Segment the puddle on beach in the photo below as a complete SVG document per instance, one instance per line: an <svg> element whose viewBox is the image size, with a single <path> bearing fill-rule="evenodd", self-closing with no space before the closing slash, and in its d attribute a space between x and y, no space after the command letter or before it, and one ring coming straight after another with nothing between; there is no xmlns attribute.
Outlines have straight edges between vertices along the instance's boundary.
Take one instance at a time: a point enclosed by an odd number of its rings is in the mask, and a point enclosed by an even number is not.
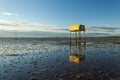
<svg viewBox="0 0 120 80"><path fill-rule="evenodd" d="M120 44L104 43L87 43L86 46L86 50L84 51L82 51L78 54L71 54L69 50L69 45L65 44L61 44L56 41L48 41L32 40L18 40L17 44L11 39L7 40L0 40L0 80L100 80L120 80Z"/></svg>

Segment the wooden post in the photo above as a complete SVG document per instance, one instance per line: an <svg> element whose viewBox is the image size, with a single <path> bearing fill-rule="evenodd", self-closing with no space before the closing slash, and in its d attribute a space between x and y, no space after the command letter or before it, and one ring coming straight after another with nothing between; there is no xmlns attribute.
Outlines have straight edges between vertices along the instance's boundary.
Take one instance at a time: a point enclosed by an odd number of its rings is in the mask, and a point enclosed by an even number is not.
<svg viewBox="0 0 120 80"><path fill-rule="evenodd" d="M71 50L71 30L70 32L69 42L70 48L70 52Z"/></svg>
<svg viewBox="0 0 120 80"><path fill-rule="evenodd" d="M76 40L76 52L77 50L77 32L75 30Z"/></svg>
<svg viewBox="0 0 120 80"><path fill-rule="evenodd" d="M78 47L80 50L80 31L78 31Z"/></svg>
<svg viewBox="0 0 120 80"><path fill-rule="evenodd" d="M77 44L77 32L75 32L76 38L76 46Z"/></svg>

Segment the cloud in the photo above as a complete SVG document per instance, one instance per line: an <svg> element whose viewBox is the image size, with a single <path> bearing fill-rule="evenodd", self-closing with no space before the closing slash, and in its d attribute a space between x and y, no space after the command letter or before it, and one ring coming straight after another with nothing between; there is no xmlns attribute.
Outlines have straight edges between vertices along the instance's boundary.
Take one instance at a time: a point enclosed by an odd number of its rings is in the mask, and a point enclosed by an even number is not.
<svg viewBox="0 0 120 80"><path fill-rule="evenodd" d="M17 37L67 37L70 35L67 33L59 33L53 32L39 31L30 31L28 32L17 32ZM16 31L14 31L0 30L0 34L3 34L1 35L0 36L1 37L16 37L15 32Z"/></svg>
<svg viewBox="0 0 120 80"><path fill-rule="evenodd" d="M18 16L16 14L8 12L3 12L0 14L4 15L9 16Z"/></svg>
<svg viewBox="0 0 120 80"><path fill-rule="evenodd" d="M88 26L85 28L88 30L101 30L99 29L104 30L113 30L120 29L119 27L96 27L98 26L94 27Z"/></svg>
<svg viewBox="0 0 120 80"><path fill-rule="evenodd" d="M4 30L5 28L9 30L10 28L10 30L14 29L12 30L25 31L39 31L54 32L63 32L64 33L69 32L69 29L65 28L62 29L62 28L55 26L57 25L43 24L37 23L23 22L10 21L6 20L0 20L0 26L3 26ZM97 33L95 32L104 33L112 33L114 32L117 33L115 32L119 33L120 32L120 28L119 27L115 28L117 27L99 27L95 26L97 27L93 26L86 26L86 32L90 33L90 32L94 33L92 32Z"/></svg>
<svg viewBox="0 0 120 80"><path fill-rule="evenodd" d="M63 33L68 33L70 31L68 29L64 29L56 28L41 28L43 29L39 29L39 31L43 31L50 32Z"/></svg>
<svg viewBox="0 0 120 80"><path fill-rule="evenodd" d="M51 32L64 33L68 32L68 29L58 29L60 28L55 25L45 24L33 23L23 22L19 22L4 20L0 20L0 29L5 30L15 30L20 32L24 32L37 31L42 31Z"/></svg>
<svg viewBox="0 0 120 80"><path fill-rule="evenodd" d="M120 36L120 28L118 27L99 27L95 26L97 27L92 27L88 26L87 28L86 26L86 32L88 35L89 36L93 36L91 35L98 36Z"/></svg>
<svg viewBox="0 0 120 80"><path fill-rule="evenodd" d="M86 31L90 32L88 31L94 31L99 32L97 31L102 32L112 32L110 33L115 32L116 32L120 31L120 28L118 27L86 27Z"/></svg>
<svg viewBox="0 0 120 80"><path fill-rule="evenodd" d="M57 25L42 24L36 23L21 22L10 21L4 20L0 20L0 26L6 26L19 27L24 27L28 26L37 27L42 27L40 26L45 27L45 26L48 27L53 27Z"/></svg>
<svg viewBox="0 0 120 80"><path fill-rule="evenodd" d="M62 28L55 26L57 25L44 24L34 23L22 22L10 21L4 20L0 20L0 30L2 33L0 34L4 34L6 36L10 36L10 35L14 36L14 31L16 30L18 33L19 34L22 36L27 37L50 37L48 36L53 37L61 36L60 37L64 36L63 37L65 36L68 37L69 35L69 29L67 28ZM120 28L118 27L104 27L86 26L86 35L89 36L120 36ZM0 35L0 36L4 36L2 35ZM2 31L3 30L5 31Z"/></svg>
<svg viewBox="0 0 120 80"><path fill-rule="evenodd" d="M16 31L17 33L17 37L69 37L69 33L68 29L66 30L65 28L65 31L68 31L66 32L62 32L64 29L59 29L61 30L57 29L53 29L56 31L49 30L45 30L47 31L43 30L37 31L38 30L24 31ZM118 33L113 33L99 32L86 32L86 36L88 37L92 37L107 36L119 36ZM15 37L15 31L13 30L4 30L0 29L0 37ZM74 34L71 35L76 36Z"/></svg>

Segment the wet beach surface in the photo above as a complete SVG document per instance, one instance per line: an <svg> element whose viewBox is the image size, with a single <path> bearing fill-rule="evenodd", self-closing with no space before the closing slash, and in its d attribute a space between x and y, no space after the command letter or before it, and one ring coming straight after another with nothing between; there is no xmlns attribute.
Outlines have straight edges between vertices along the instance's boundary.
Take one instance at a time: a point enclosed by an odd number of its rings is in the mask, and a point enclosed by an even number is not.
<svg viewBox="0 0 120 80"><path fill-rule="evenodd" d="M69 59L69 54L70 56L69 50L69 46L66 41L45 40L29 39L19 39L18 38L17 43L15 39L0 39L0 80L111 80L120 80L120 44L107 43L89 42L87 43L85 52L81 51L81 55L82 54L84 53L85 57L82 61L78 63L70 62Z"/></svg>

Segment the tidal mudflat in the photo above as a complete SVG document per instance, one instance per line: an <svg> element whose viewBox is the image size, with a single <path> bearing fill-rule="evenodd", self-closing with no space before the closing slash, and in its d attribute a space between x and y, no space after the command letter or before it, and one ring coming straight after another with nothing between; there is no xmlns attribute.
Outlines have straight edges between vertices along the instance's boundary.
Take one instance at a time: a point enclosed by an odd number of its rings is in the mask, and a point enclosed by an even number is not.
<svg viewBox="0 0 120 80"><path fill-rule="evenodd" d="M111 80L120 80L120 44L116 44L108 42L91 42L87 42L86 46L86 50L84 51L84 55L85 55L84 59L78 63L70 62L69 59L70 52L69 51L69 45L66 43L69 41L65 40L61 40L43 39L18 39L17 41L14 39L0 39L0 80ZM81 51L81 53L82 55L83 51Z"/></svg>

